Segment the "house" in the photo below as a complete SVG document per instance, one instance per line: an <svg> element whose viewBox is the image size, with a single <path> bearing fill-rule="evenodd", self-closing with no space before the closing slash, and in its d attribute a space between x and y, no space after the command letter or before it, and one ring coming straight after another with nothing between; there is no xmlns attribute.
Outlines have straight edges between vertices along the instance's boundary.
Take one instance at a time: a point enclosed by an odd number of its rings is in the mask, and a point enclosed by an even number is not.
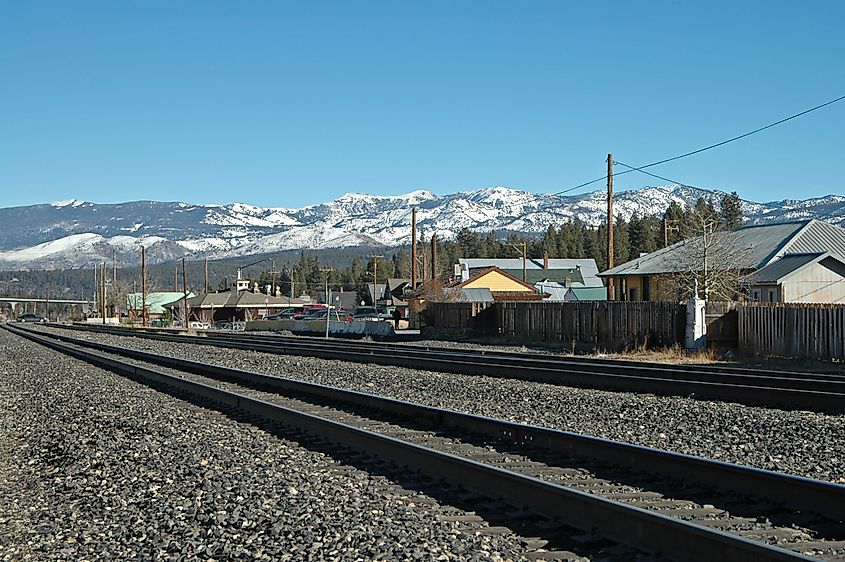
<svg viewBox="0 0 845 562"><path fill-rule="evenodd" d="M534 285L539 282L555 282L565 285L576 287L603 287L603 281L596 275L599 273L594 259L550 259L545 255L543 258L529 258L525 260L521 258L504 259L484 258L461 258L456 266L456 275L461 282L465 282L473 276L491 267L495 267L522 281L525 271L525 282Z"/></svg>
<svg viewBox="0 0 845 562"><path fill-rule="evenodd" d="M313 303L310 297L306 295L295 298L280 296L274 296L244 289L238 290L234 287L227 291L203 294L188 299L188 304L192 319L210 323L222 321L243 321L260 319L264 315L271 315L287 308L298 308Z"/></svg>
<svg viewBox="0 0 845 562"><path fill-rule="evenodd" d="M580 286L576 287L563 285L557 282L545 281L534 284L539 291L550 295L546 301L551 302L597 301L607 301L607 290L604 286L594 287L586 287Z"/></svg>
<svg viewBox="0 0 845 562"><path fill-rule="evenodd" d="M830 252L816 252L818 253L788 254L747 276L742 280L747 289L749 299L756 301L788 303L845 303L845 259Z"/></svg>
<svg viewBox="0 0 845 562"><path fill-rule="evenodd" d="M548 296L540 291L534 286L495 266L492 266L477 273L465 281L454 286L458 289L488 289L492 295L494 301L539 301Z"/></svg>
<svg viewBox="0 0 845 562"><path fill-rule="evenodd" d="M145 302L146 307L147 318L152 319L160 318L168 313L168 307L174 304L181 306L181 301L185 296L183 292L172 292L147 292L145 301L142 293L131 293L126 296L126 308L130 316L139 318L143 316L143 311L142 302ZM195 296L193 292L189 292L188 295L189 300Z"/></svg>
<svg viewBox="0 0 845 562"><path fill-rule="evenodd" d="M716 270L728 263L730 268L745 276L769 266L788 254L829 253L841 256L845 255L845 228L814 219L808 220L741 227L732 231L720 231L685 240L631 260L599 274L607 283L609 300L675 300L682 297L687 288L679 286L677 276L688 271L702 272L706 267ZM709 263L703 258L710 253Z"/></svg>

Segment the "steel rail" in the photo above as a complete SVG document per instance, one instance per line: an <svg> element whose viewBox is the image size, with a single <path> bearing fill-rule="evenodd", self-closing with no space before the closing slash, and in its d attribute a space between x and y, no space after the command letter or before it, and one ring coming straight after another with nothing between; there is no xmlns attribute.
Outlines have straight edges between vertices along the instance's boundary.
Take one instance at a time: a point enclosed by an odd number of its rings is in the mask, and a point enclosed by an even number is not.
<svg viewBox="0 0 845 562"><path fill-rule="evenodd" d="M344 338L332 338L332 342L348 347L358 347L364 349L380 349L391 350L414 349L430 351L443 351L494 357L560 362L564 363L614 365L635 368L667 368L665 363L584 356L554 354L535 351L508 351L495 349L446 347L433 345L412 345L388 341L366 341ZM828 378L835 380L845 380L845 374L827 373L812 373L718 364L672 364L672 368L677 371L715 373L797 377ZM208 337L233 337L277 340L281 339L307 341L325 345L325 338L305 335L285 336L271 332L259 331L233 332L223 331L201 330Z"/></svg>
<svg viewBox="0 0 845 562"><path fill-rule="evenodd" d="M64 335L41 331L37 333L57 340L178 370L235 382L259 389L267 389L281 393L291 392L378 410L427 423L436 428L450 428L544 448L545 450L588 457L632 469L677 479L714 489L743 494L755 494L797 510L816 512L838 520L845 518L845 486L802 477L621 442L560 430L524 424L414 403L382 396L264 373L255 372L74 338Z"/></svg>
<svg viewBox="0 0 845 562"><path fill-rule="evenodd" d="M59 352L154 386L165 386L274 422L319 436L396 464L410 467L431 477L445 480L481 494L531 506L531 511L553 518L578 529L593 530L600 529L603 536L615 541L682 560L698 561L727 560L748 562L814 560L807 556L600 497L440 451L240 394L116 359L25 330L4 326L7 330Z"/></svg>
<svg viewBox="0 0 845 562"><path fill-rule="evenodd" d="M215 346L285 355L295 355L466 374L525 380L559 385L609 390L687 396L699 399L735 402L752 405L837 413L845 412L845 381L816 378L771 377L742 374L679 372L670 367L619 368L598 363L591 365L571 365L551 359L537 361L469 355L448 351L418 351L408 346L389 351L352 349L326 343L300 342L293 338L281 342L252 340L239 337L216 337L167 334L155 332L138 332L134 329L93 328L73 325L70 329L139 337L163 341Z"/></svg>

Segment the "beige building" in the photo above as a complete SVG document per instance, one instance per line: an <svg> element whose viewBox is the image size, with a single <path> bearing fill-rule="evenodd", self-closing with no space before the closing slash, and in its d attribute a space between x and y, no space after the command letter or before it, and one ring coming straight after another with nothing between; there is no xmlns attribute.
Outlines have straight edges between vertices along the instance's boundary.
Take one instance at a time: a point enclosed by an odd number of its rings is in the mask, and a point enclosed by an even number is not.
<svg viewBox="0 0 845 562"><path fill-rule="evenodd" d="M845 261L842 257L828 252L822 253L789 254L748 276L744 280L749 300L761 302L796 303L845 303Z"/></svg>

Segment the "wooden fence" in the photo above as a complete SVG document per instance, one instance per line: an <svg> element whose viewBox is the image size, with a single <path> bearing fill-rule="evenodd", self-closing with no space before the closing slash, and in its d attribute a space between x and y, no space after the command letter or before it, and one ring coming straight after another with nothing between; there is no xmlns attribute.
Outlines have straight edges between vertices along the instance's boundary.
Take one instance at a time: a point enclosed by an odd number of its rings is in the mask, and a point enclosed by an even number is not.
<svg viewBox="0 0 845 562"><path fill-rule="evenodd" d="M671 302L596 302L552 303L518 303L502 302L496 304L497 323L501 334L509 338L520 339L567 342L579 347L609 350L620 350L641 345L660 347L684 343L686 306Z"/></svg>
<svg viewBox="0 0 845 562"><path fill-rule="evenodd" d="M517 341L554 341L591 349L618 350L643 345L658 347L684 343L686 306L670 302L582 302L562 303L498 302L493 304L477 303L429 303L425 315L428 326L444 329L463 329L483 335L501 335Z"/></svg>
<svg viewBox="0 0 845 562"><path fill-rule="evenodd" d="M494 303L468 302L429 302L426 307L424 315L426 325L448 330L461 329L473 331L482 334L498 334L492 307Z"/></svg>
<svg viewBox="0 0 845 562"><path fill-rule="evenodd" d="M821 359L826 360L836 359L845 360L845 305L801 305L795 304L775 305L770 303L750 304L737 306L738 320L738 337L739 349L748 354Z"/></svg>
<svg viewBox="0 0 845 562"><path fill-rule="evenodd" d="M717 301L707 301L705 308L705 318L707 334L707 345L710 347L735 349L738 344L738 314L736 309L739 303L732 301L723 302Z"/></svg>

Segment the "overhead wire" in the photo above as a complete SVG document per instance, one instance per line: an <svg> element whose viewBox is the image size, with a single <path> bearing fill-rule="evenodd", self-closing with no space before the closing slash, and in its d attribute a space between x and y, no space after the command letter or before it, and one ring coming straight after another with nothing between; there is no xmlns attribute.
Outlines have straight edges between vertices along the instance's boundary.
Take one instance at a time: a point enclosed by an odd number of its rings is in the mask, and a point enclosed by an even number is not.
<svg viewBox="0 0 845 562"><path fill-rule="evenodd" d="M644 169L684 158L710 150L747 137L789 121L840 101L845 100L845 95L843 95L815 106L753 130L707 146L671 157L660 160L638 167L633 167L622 164L630 169L614 174L616 176L635 171L639 171L645 173ZM602 180L607 179L607 174L600 177L556 193L553 195L559 195L573 191ZM660 176L654 176L663 179Z"/></svg>

